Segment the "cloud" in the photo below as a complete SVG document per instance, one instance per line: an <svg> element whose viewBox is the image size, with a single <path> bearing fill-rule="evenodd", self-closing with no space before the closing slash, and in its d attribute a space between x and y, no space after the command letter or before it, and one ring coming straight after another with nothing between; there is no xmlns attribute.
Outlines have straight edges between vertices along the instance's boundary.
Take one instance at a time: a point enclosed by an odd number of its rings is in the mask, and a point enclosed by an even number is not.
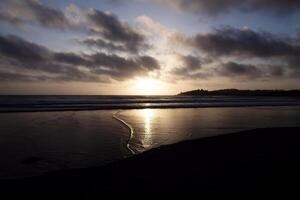
<svg viewBox="0 0 300 200"><path fill-rule="evenodd" d="M298 78L300 77L297 71L289 70L291 69L287 66L283 64L259 64L239 63L234 61L230 61L225 63L220 63L218 64L216 69L215 70L215 75L218 76L227 77L231 79L250 80L258 80L256 79L268 80L276 78Z"/></svg>
<svg viewBox="0 0 300 200"><path fill-rule="evenodd" d="M122 80L130 78L137 76L142 76L146 75L150 72L160 69L160 66L158 62L155 58L148 56L137 56L133 58L129 59L124 58L116 55L109 55L101 53L97 53L89 56L89 60L91 61L91 69L93 73L100 74L104 74L108 75L116 80Z"/></svg>
<svg viewBox="0 0 300 200"><path fill-rule="evenodd" d="M241 64L234 62L228 62L220 65L217 71L218 74L222 76L230 77L235 78L244 78L255 79L259 78L263 76L263 71L257 67L253 65L249 64Z"/></svg>
<svg viewBox="0 0 300 200"><path fill-rule="evenodd" d="M300 44L298 38L284 35L278 35L267 32L259 31L255 31L248 28L240 29L226 26L207 33L200 33L190 36L173 37L172 39L182 44L187 48L192 48L191 52L193 52L202 55L202 67L200 75L202 79L204 74L208 77L213 76L219 76L231 78L254 79L267 79L273 77L282 77L299 78L300 70ZM190 78L197 74L193 68L186 64L175 68L172 72L173 74L184 77L185 76ZM203 64L203 59L209 61Z"/></svg>
<svg viewBox="0 0 300 200"><path fill-rule="evenodd" d="M202 65L202 60L201 62L200 58L190 55L179 55L181 54L177 55L177 58L181 64L180 66L173 69L172 72L173 73L177 75L183 76L188 75L191 73L196 71L200 69Z"/></svg>
<svg viewBox="0 0 300 200"><path fill-rule="evenodd" d="M53 8L43 4L36 0L25 0L21 1L17 0L4 0L0 2L0 21L19 26L31 24L32 25L38 25L44 28L50 28L73 31L82 31L93 36L83 40L81 39L81 43L98 50L103 51L103 50L110 51L119 51L136 54L149 48L149 46L146 42L146 37L126 23L121 21L117 16L111 13L102 11L95 9L89 9L77 7L75 4L68 5L64 11L57 8Z"/></svg>
<svg viewBox="0 0 300 200"><path fill-rule="evenodd" d="M239 29L227 26L220 28L208 33L199 33L193 36L180 37L175 39L188 47L194 48L198 53L203 55L217 63L225 59L228 64L221 64L224 68L222 75L230 75L248 73L250 78L260 74L258 70L263 66L269 65L266 74L275 76L279 76L281 74L287 74L288 71L297 75L300 70L300 46L299 39L287 36L273 34L268 32L256 31L247 28ZM256 68L254 65L242 66L233 61L246 60L250 63L256 63ZM257 62L262 62L258 64Z"/></svg>
<svg viewBox="0 0 300 200"><path fill-rule="evenodd" d="M271 1L269 0L223 0L222 2L218 0L188 0L190 1L182 0L157 0L155 1L168 6L175 9L185 11L192 12L201 15L216 16L236 10L250 12L261 12L268 13L279 16L284 16L292 14L295 12L300 10L300 2L297 0L288 0L290 1L282 0Z"/></svg>
<svg viewBox="0 0 300 200"><path fill-rule="evenodd" d="M50 60L51 54L51 53L47 48L40 45L38 45L34 43L26 41L16 36L12 35L7 35L9 36L0 36L0 54L2 66L4 64L6 64L2 67L11 66L17 67L21 66L25 69L32 69L39 70L41 65L46 65L45 60L46 61Z"/></svg>
<svg viewBox="0 0 300 200"><path fill-rule="evenodd" d="M113 54L98 53L90 54L79 54L68 52L55 52L45 47L25 40L16 36L11 35L5 36L0 36L0 73L3 77L0 76L0 81L15 80L26 81L43 80L79 81L91 81L89 82L106 81L109 79L120 80L124 80L139 75L146 75L150 72L160 69L160 66L158 62L155 58L148 56L135 56L126 58Z"/></svg>
<svg viewBox="0 0 300 200"><path fill-rule="evenodd" d="M102 39L100 38L89 38L82 41L80 41L78 42L86 45L91 48L93 47L97 49L98 50L100 49L110 51L120 51L118 52L127 51L131 51L133 50L131 49L127 49L124 45L118 44L113 43ZM135 48L133 51L135 52L136 50Z"/></svg>
<svg viewBox="0 0 300 200"><path fill-rule="evenodd" d="M15 0L1 0L0 5L0 20L5 22L17 25L24 24L38 24L44 27L64 29L70 27L71 25L65 15L61 10L49 7L44 5L36 0L21 0L23 1Z"/></svg>
<svg viewBox="0 0 300 200"><path fill-rule="evenodd" d="M278 36L270 33L264 32L256 32L250 29L238 29L231 27L226 27L220 28L211 33L198 34L195 36L187 40L187 43L192 46L211 56L225 56L248 57L259 57L263 58L284 56L293 55L297 56L300 55L300 46L296 42L296 41L289 38Z"/></svg>
<svg viewBox="0 0 300 200"><path fill-rule="evenodd" d="M166 28L161 28L163 27L148 17L142 16L137 19L163 38L165 38L173 45L177 44L179 48L171 48L174 46L162 45L166 47L162 53L169 53L173 56L170 68L165 72L170 74L171 79L175 77L180 79L189 80L194 80L221 77L226 77L230 79L261 79L266 80L270 78L300 78L295 74L300 74L300 58L300 46L299 39L285 35L278 35L262 31L255 31L248 28L235 28L228 26L224 26L216 29L211 32L203 33L199 33L191 36L178 32L173 31L165 32ZM166 58L166 62L169 62L170 58Z"/></svg>
<svg viewBox="0 0 300 200"><path fill-rule="evenodd" d="M8 14L3 12L0 10L0 22L3 21L1 22L6 22L10 24L13 24L18 25L25 22L21 18L11 15Z"/></svg>
<svg viewBox="0 0 300 200"><path fill-rule="evenodd" d="M200 68L202 63L202 61L197 57L190 55L186 55L188 56L181 56L181 58L184 64L185 68L191 69L192 70L196 70Z"/></svg>
<svg viewBox="0 0 300 200"><path fill-rule="evenodd" d="M17 81L27 82L28 81L34 81L41 80L37 77L31 76L32 75L21 74L23 73L10 72L0 71L0 81L4 82Z"/></svg>
<svg viewBox="0 0 300 200"><path fill-rule="evenodd" d="M78 65L82 66L86 66L90 65L90 62L84 58L84 57L74 53L64 52L55 52L57 53L53 53L53 59L58 62L62 63L71 64L69 65L74 65L78 66Z"/></svg>
<svg viewBox="0 0 300 200"><path fill-rule="evenodd" d="M137 63L143 67L144 68L148 70L152 70L159 69L160 67L159 62L154 58L150 56L139 56L137 60Z"/></svg>
<svg viewBox="0 0 300 200"><path fill-rule="evenodd" d="M147 36L156 37L160 37L160 39L164 39L169 37L173 35L175 31L163 25L157 21L154 20L150 17L145 15L141 15L141 16L136 17L136 22L137 22L139 26L137 27L143 31Z"/></svg>
<svg viewBox="0 0 300 200"><path fill-rule="evenodd" d="M199 56L189 55L184 55L178 54L177 57L177 59L180 64L176 67L171 70L170 73L178 78L183 79L191 79L189 80L198 79L206 79L212 76L209 71L202 70L202 65L207 64L212 62L210 60Z"/></svg>
<svg viewBox="0 0 300 200"><path fill-rule="evenodd" d="M104 46L105 47L109 46L112 47L112 45L119 50L122 48L127 50L127 51L136 53L143 49L148 47L145 41L145 37L141 34L132 28L126 23L120 21L117 16L111 13L107 13L102 11L93 9L87 15L88 20L90 24L89 29L94 34L103 37L99 44L99 40L94 40L96 43L92 44L93 40L89 40L87 44L91 44L94 46L104 47L103 46L104 39L108 41Z"/></svg>

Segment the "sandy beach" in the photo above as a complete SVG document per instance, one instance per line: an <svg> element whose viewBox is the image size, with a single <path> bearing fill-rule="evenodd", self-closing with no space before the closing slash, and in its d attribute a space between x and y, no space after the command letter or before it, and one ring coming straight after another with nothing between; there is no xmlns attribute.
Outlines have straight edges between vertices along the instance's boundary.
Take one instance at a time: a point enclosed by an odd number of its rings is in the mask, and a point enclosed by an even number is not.
<svg viewBox="0 0 300 200"><path fill-rule="evenodd" d="M224 197L258 197L262 195L270 197L275 197L279 195L287 196L297 194L299 184L297 182L299 176L300 144L299 127L293 128L271 128L259 129L183 142L159 147L121 161L115 162L104 167L68 170L46 173L45 175L29 178L6 181L1 181L2 195L9 195L10 198L55 199L64 197L70 199L96 199L116 197L121 194L128 195L132 198L172 196L183 195L192 197L194 195L199 198Z"/></svg>

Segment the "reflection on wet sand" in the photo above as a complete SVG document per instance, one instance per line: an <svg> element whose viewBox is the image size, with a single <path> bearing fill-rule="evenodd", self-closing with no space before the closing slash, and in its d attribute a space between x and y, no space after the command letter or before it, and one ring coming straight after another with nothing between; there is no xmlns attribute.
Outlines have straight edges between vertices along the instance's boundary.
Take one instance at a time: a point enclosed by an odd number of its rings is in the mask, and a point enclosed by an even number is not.
<svg viewBox="0 0 300 200"><path fill-rule="evenodd" d="M152 144L152 119L154 118L155 112L154 110L150 109L146 109L142 110L142 115L144 120L144 124L145 130L143 135L143 139L140 141L142 146L144 149L148 149Z"/></svg>
<svg viewBox="0 0 300 200"><path fill-rule="evenodd" d="M156 112L159 110L147 109L143 109L141 110L137 110L138 119L142 120L141 121L140 124L144 124L143 125L142 131L139 127L137 131L131 126L132 125L125 120L129 120L123 117L122 116L122 111L120 111L116 112L113 116L113 118L119 121L127 127L130 131L130 133L129 138L127 143L127 147L133 155L134 154L140 152L142 152L146 150L154 147L153 134L152 126L153 124L153 119L155 118Z"/></svg>
<svg viewBox="0 0 300 200"><path fill-rule="evenodd" d="M234 107L228 108L200 108L178 109L145 109L123 110L117 115L128 124L134 132L128 143L131 148L137 153L163 145L170 144L185 140L206 137L252 129L256 128L273 127L288 127L295 126L299 123L300 111L299 113L300 107Z"/></svg>

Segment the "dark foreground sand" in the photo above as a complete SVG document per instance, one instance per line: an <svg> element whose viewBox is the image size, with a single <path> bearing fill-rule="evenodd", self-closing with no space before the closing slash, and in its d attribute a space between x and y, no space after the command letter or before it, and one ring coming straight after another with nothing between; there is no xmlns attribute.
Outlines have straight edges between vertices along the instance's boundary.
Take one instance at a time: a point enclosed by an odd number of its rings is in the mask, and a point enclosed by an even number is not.
<svg viewBox="0 0 300 200"><path fill-rule="evenodd" d="M254 197L286 197L295 195L299 197L300 191L300 128L272 128L268 129L258 129L254 130L191 141L187 141L172 145L160 147L122 161L111 164L105 167L63 171L49 173L38 177L1 182L1 196L8 195L5 199L23 199L27 198L36 199L110 199L117 196L133 199L144 199L150 198L157 199L178 196L188 199L210 199L214 197L221 199L228 196L240 196L244 199Z"/></svg>

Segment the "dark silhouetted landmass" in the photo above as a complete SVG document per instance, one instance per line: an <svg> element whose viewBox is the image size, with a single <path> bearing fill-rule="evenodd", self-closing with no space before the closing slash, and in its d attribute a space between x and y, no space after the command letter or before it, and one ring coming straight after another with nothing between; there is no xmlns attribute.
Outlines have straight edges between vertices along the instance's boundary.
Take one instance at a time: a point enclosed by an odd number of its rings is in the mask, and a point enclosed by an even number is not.
<svg viewBox="0 0 300 200"><path fill-rule="evenodd" d="M177 95L184 96L300 96L300 90L247 90L229 89L215 90L211 91L200 89L196 90L193 90L185 92L181 92L181 93Z"/></svg>
<svg viewBox="0 0 300 200"><path fill-rule="evenodd" d="M260 129L190 141L186 141L171 145L160 147L115 163L110 164L104 167L68 170L49 173L42 176L2 182L0 186L2 190L1 195L7 194L12 199L112 199L119 196L123 199L142 199L147 198L158 199L174 197L180 197L184 199L223 199L227 197L239 197L239 199L258 199L262 197L269 199L276 197L287 199L293 195L293 200L299 198L300 158L300 127L298 128L276 128Z"/></svg>

